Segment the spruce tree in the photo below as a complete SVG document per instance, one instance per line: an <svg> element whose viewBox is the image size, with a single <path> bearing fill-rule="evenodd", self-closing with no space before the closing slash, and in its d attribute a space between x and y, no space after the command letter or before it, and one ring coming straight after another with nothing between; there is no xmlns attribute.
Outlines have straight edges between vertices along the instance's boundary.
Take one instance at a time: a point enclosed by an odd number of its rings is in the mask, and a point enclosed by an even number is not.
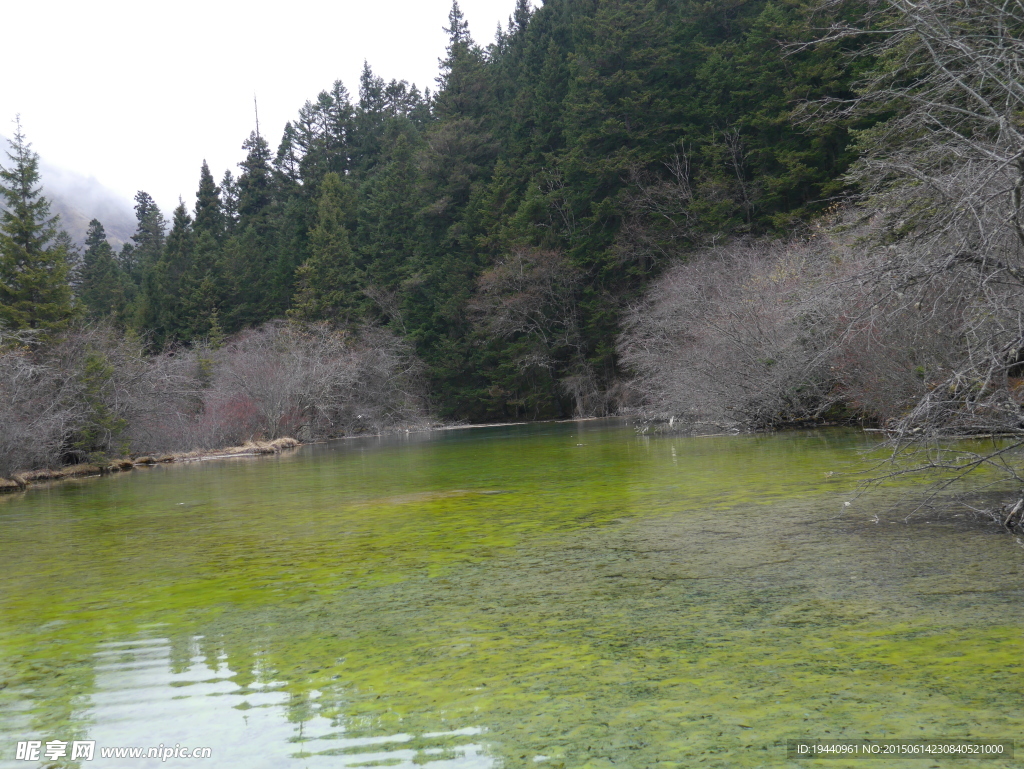
<svg viewBox="0 0 1024 769"><path fill-rule="evenodd" d="M147 269L155 265L161 257L164 244L164 230L166 223L158 206L149 194L141 190L135 195L137 226L136 232L131 236L134 246L127 255L129 259L121 263L123 268L136 284L140 285Z"/></svg>
<svg viewBox="0 0 1024 769"><path fill-rule="evenodd" d="M94 218L90 223L86 239L86 248L83 259L78 298L87 314L96 319L123 313L126 302L124 278L111 246L107 240L103 225Z"/></svg>
<svg viewBox="0 0 1024 769"><path fill-rule="evenodd" d="M345 220L343 183L338 174L331 172L324 177L317 209L317 223L310 236L311 256L297 271L298 288L289 315L302 320L328 320L345 321L351 320L360 299L359 282Z"/></svg>
<svg viewBox="0 0 1024 769"><path fill-rule="evenodd" d="M246 159L239 164L242 170L238 178L238 221L234 243L225 243L224 265L235 285L230 288L235 300L230 310L229 322L232 328L261 323L284 311L282 294L277 266L279 260L278 245L282 210L276 197L277 189L271 165L271 154L266 140L254 131L242 146L247 152Z"/></svg>
<svg viewBox="0 0 1024 769"><path fill-rule="evenodd" d="M435 98L435 109L440 117L478 117L481 107L480 98L485 74L483 70L484 54L471 37L468 23L456 0L454 0L449 15L449 26L443 29L450 36L445 59L439 59L438 93Z"/></svg>
<svg viewBox="0 0 1024 769"><path fill-rule="evenodd" d="M238 199L239 195L237 182L230 170L226 170L220 186L221 193L222 209L226 233L230 235L235 229L238 217Z"/></svg>
<svg viewBox="0 0 1024 769"><path fill-rule="evenodd" d="M399 134L371 178L365 181L360 191L363 197L359 212L359 245L368 282L379 289L394 290L410 275L415 257L422 249L422 233L420 210L422 206L419 187L421 181L413 147L406 135Z"/></svg>
<svg viewBox="0 0 1024 769"><path fill-rule="evenodd" d="M252 132L249 138L241 146L247 153L246 159L240 164L242 172L238 178L238 207L239 223L242 229L252 225L261 228L266 224L267 211L272 201L272 179L271 154L266 140L256 132Z"/></svg>
<svg viewBox="0 0 1024 769"><path fill-rule="evenodd" d="M183 275L192 268L195 239L192 227L192 219L182 201L173 212L173 223L164 248L157 261L144 268L142 288L136 323L144 330L151 332L154 345L158 347L169 341L185 338L183 331L188 327L182 312L180 290Z"/></svg>
<svg viewBox="0 0 1024 769"><path fill-rule="evenodd" d="M185 314L182 299L183 279L192 271L195 248L195 236L191 218L183 202L179 202L179 206L174 210L172 225L161 260L158 265L159 288L161 293L160 300L159 327L169 338L180 339L187 338L188 319Z"/></svg>
<svg viewBox="0 0 1024 769"><path fill-rule="evenodd" d="M207 335L210 331L211 323L223 293L220 265L220 250L211 233L196 231L193 257L189 266L182 276L179 290L182 322L187 331L181 336L186 339L196 339Z"/></svg>
<svg viewBox="0 0 1024 769"><path fill-rule="evenodd" d="M25 139L19 119L8 157L11 163L10 167L0 166L0 194L4 209L0 219L0 323L14 329L35 329L47 333L60 332L70 323L73 313L67 249L58 239L58 216L51 216L49 202L42 194L39 185L39 158Z"/></svg>
<svg viewBox="0 0 1024 769"><path fill-rule="evenodd" d="M353 109L348 91L340 80L334 83L331 91L322 91L315 102L308 100L300 110L298 118L294 124L288 123L282 144L289 143L298 151L299 176L307 189L318 190L324 174L333 171L343 176L348 172L351 162L349 146L353 129Z"/></svg>
<svg viewBox="0 0 1024 769"><path fill-rule="evenodd" d="M288 186L297 184L301 176L300 164L301 160L301 141L297 130L291 122L287 122L277 152L274 162L274 167L279 179L283 179Z"/></svg>
<svg viewBox="0 0 1024 769"><path fill-rule="evenodd" d="M220 195L221 190L216 184L207 164L204 159L201 169L200 185L196 197L194 228L196 233L209 233L216 241L222 237L224 232L224 217Z"/></svg>
<svg viewBox="0 0 1024 769"><path fill-rule="evenodd" d="M356 172L365 173L372 169L378 161L381 152L383 127L386 116L385 85L383 79L374 74L368 62L364 61L364 66L360 76L359 101L354 111L352 143L352 161Z"/></svg>

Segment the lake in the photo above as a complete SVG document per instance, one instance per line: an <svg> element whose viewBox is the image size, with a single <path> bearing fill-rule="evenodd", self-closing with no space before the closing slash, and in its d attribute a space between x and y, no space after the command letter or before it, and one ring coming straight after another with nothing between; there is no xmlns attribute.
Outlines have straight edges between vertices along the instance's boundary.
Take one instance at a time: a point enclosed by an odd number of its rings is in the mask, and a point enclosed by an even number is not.
<svg viewBox="0 0 1024 769"><path fill-rule="evenodd" d="M863 766L861 762L787 760L789 739L1016 738L1024 722L1024 570L1021 540L941 504L937 513L914 508L915 483L858 497L856 471L868 467L875 437L851 428L711 438L642 434L615 420L536 424L353 439L303 447L286 455L163 466L0 495L0 766L306 768L429 765L438 769L508 767ZM103 758L101 748L210 747L211 759ZM18 741L67 741L70 755L32 763L14 758ZM70 760L73 741L95 741L94 760ZM875 764L916 767L964 765L956 758ZM984 766L1024 766L1022 757L985 761Z"/></svg>

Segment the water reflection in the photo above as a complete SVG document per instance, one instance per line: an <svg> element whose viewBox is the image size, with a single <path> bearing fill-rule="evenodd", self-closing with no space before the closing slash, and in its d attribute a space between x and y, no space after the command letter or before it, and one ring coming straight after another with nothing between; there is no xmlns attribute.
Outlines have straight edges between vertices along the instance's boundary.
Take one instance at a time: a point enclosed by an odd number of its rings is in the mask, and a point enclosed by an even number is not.
<svg viewBox="0 0 1024 769"><path fill-rule="evenodd" d="M871 503L844 507L850 483L826 474L855 466L868 439L852 431L729 438L638 437L626 427L583 423L446 434L425 440L353 441L263 460L164 468L30 493L0 506L0 765L13 767L14 742L27 739L95 739L99 746L210 745L216 767L421 765L469 767L658 765L779 766L785 739L826 734L854 737L985 736L1012 738L1024 723L1021 551L1012 539L961 519L891 521Z"/></svg>
<svg viewBox="0 0 1024 769"><path fill-rule="evenodd" d="M89 737L97 742L97 758L87 766L123 766L124 759L102 758L100 748L116 746L215 746L214 765L221 767L280 767L292 764L305 767L381 765L412 768L427 763L442 769L484 769L495 764L478 741L483 729L475 727L424 733L373 733L372 724L323 715L326 702L335 710L344 698L343 692L325 693L313 689L298 699L284 689L286 681L252 681L240 687L237 673L227 665L226 654L211 660L203 650L205 639L197 636L186 641L189 658L185 661L167 638L146 638L102 643L94 656L95 686L88 705ZM195 765L190 759L132 759L134 767Z"/></svg>

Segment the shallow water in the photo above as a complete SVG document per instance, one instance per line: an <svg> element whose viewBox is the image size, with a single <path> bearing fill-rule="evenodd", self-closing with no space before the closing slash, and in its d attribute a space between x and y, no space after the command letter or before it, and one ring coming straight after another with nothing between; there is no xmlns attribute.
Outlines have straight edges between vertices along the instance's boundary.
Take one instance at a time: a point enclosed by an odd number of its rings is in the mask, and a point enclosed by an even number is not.
<svg viewBox="0 0 1024 769"><path fill-rule="evenodd" d="M59 766L327 767L431 764L438 767L858 766L860 762L786 760L785 740L803 738L1016 738L1024 721L1021 667L1024 663L1024 547L1013 537L954 513L907 516L895 489L856 499L850 472L865 465L871 437L847 429L727 438L642 437L621 422L584 422L467 430L310 446L285 456L160 467L43 488L0 499L0 767L30 766L13 758L18 740L96 740L96 759ZM211 746L211 760L102 759L100 747ZM906 767L952 766L963 761L908 760ZM1018 759L987 761L984 766L1024 766L1024 751Z"/></svg>

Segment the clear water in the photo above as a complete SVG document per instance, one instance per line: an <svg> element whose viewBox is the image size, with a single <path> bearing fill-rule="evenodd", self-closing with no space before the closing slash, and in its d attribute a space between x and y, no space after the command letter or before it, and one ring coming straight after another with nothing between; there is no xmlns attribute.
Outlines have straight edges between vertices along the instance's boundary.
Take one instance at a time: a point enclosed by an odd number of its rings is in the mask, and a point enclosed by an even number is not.
<svg viewBox="0 0 1024 769"><path fill-rule="evenodd" d="M0 496L0 768L34 765L14 758L18 740L96 740L96 759L34 764L91 767L346 767L367 766L504 767L807 766L785 758L786 739L960 737L1015 739L1024 723L1024 567L1024 550L1016 538L954 513L910 517L894 490L855 500L849 472L865 465L870 436L845 430L734 437L642 437L620 422L584 422L467 430L305 447L286 456L160 467ZM102 759L100 747L210 746L211 759ZM962 761L908 760L908 767L963 765ZM987 761L984 766L1024 765L1024 745L1019 759ZM832 759L823 766L862 765Z"/></svg>

